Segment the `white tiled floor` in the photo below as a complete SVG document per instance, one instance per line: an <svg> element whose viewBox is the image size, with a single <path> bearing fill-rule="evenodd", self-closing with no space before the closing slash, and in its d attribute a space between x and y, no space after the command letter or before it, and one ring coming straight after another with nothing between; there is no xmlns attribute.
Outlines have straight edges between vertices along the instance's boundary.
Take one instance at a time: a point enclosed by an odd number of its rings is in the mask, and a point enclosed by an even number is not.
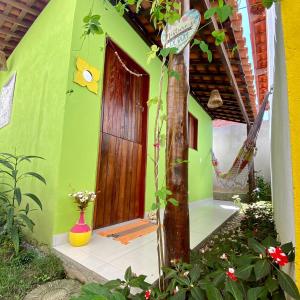
<svg viewBox="0 0 300 300"><path fill-rule="evenodd" d="M88 245L79 248L73 247L66 243L62 245L53 247L58 251L89 269L97 273L102 277L108 280L119 278L123 278L124 273L127 267L131 266L133 271L138 273L147 275L147 281L150 283L154 282L158 276L156 249L156 234L152 233L134 240L127 245L124 245L119 242L112 239L99 236L95 231L91 241ZM195 248L199 244L233 214L238 209L231 202L214 200L204 200L202 201L194 202L190 204L190 227L191 249Z"/></svg>

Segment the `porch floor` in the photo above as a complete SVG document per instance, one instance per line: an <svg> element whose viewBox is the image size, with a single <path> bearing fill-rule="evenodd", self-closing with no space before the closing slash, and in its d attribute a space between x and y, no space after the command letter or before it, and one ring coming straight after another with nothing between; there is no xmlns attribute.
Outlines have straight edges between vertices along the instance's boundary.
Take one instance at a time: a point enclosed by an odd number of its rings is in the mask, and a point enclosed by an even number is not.
<svg viewBox="0 0 300 300"><path fill-rule="evenodd" d="M152 233L131 241L128 245L124 245L112 238L102 237L94 230L92 239L88 245L81 247L71 247L68 243L54 247L56 251L86 268L95 273L105 280L109 280L118 278L122 278L128 266L132 267L133 272L146 275L148 283L153 283L157 278L158 270L157 266L156 243L156 234ZM230 201L208 200L203 200L190 203L190 239L191 248L194 249L200 244L238 210ZM110 226L109 229L115 226Z"/></svg>

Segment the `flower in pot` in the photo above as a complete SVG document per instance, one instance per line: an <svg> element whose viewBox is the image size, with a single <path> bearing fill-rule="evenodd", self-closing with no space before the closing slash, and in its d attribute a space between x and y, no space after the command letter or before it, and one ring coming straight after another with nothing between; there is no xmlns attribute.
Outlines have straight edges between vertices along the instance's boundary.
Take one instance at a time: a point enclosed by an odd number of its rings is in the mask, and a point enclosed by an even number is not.
<svg viewBox="0 0 300 300"><path fill-rule="evenodd" d="M71 229L69 233L69 241L72 246L79 247L87 244L89 241L91 237L91 233L92 233L90 226L85 223L85 210L90 202L95 200L96 196L94 192L87 192L89 191L81 192L82 191L74 193L68 195L73 198L75 203L76 203L80 211L80 216L78 221Z"/></svg>

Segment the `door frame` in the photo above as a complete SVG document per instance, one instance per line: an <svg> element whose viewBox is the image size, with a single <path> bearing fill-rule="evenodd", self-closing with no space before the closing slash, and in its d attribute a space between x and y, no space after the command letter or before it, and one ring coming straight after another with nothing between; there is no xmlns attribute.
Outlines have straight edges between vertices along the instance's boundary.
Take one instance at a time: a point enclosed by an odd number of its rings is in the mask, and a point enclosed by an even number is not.
<svg viewBox="0 0 300 300"><path fill-rule="evenodd" d="M136 61L116 44L111 38L107 36L106 39L105 53L104 57L105 57L103 72L102 97L101 95L102 102L101 105L99 136L98 153L97 171L96 178L96 197L94 205L93 218L93 229L97 229L96 226L97 208L98 210L100 200L99 197L99 192L101 187L99 186L100 182L102 144L102 129L103 125L104 103L104 85L106 80L107 48L109 44L113 50L117 51L120 57L125 60L130 60L134 66L141 74L145 74L146 80L144 80L145 86L142 91L143 95L143 99L146 101L143 105L144 109L143 113L142 132L142 165L141 172L142 184L139 197L140 205L139 217L143 219L145 211L145 207L146 179L147 157L148 130L148 108L147 103L149 96L150 78L149 73L144 70Z"/></svg>

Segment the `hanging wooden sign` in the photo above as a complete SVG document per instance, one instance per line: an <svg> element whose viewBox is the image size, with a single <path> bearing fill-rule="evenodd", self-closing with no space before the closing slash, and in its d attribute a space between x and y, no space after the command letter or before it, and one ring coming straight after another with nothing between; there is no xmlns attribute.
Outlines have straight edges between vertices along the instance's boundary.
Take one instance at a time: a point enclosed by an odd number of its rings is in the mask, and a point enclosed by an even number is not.
<svg viewBox="0 0 300 300"><path fill-rule="evenodd" d="M199 27L201 19L201 16L198 10L194 9L188 11L182 16L180 20L176 22L172 25L167 25L163 31L161 37L161 41L165 49L166 48L177 48L177 54L181 52L189 43L196 33Z"/></svg>

